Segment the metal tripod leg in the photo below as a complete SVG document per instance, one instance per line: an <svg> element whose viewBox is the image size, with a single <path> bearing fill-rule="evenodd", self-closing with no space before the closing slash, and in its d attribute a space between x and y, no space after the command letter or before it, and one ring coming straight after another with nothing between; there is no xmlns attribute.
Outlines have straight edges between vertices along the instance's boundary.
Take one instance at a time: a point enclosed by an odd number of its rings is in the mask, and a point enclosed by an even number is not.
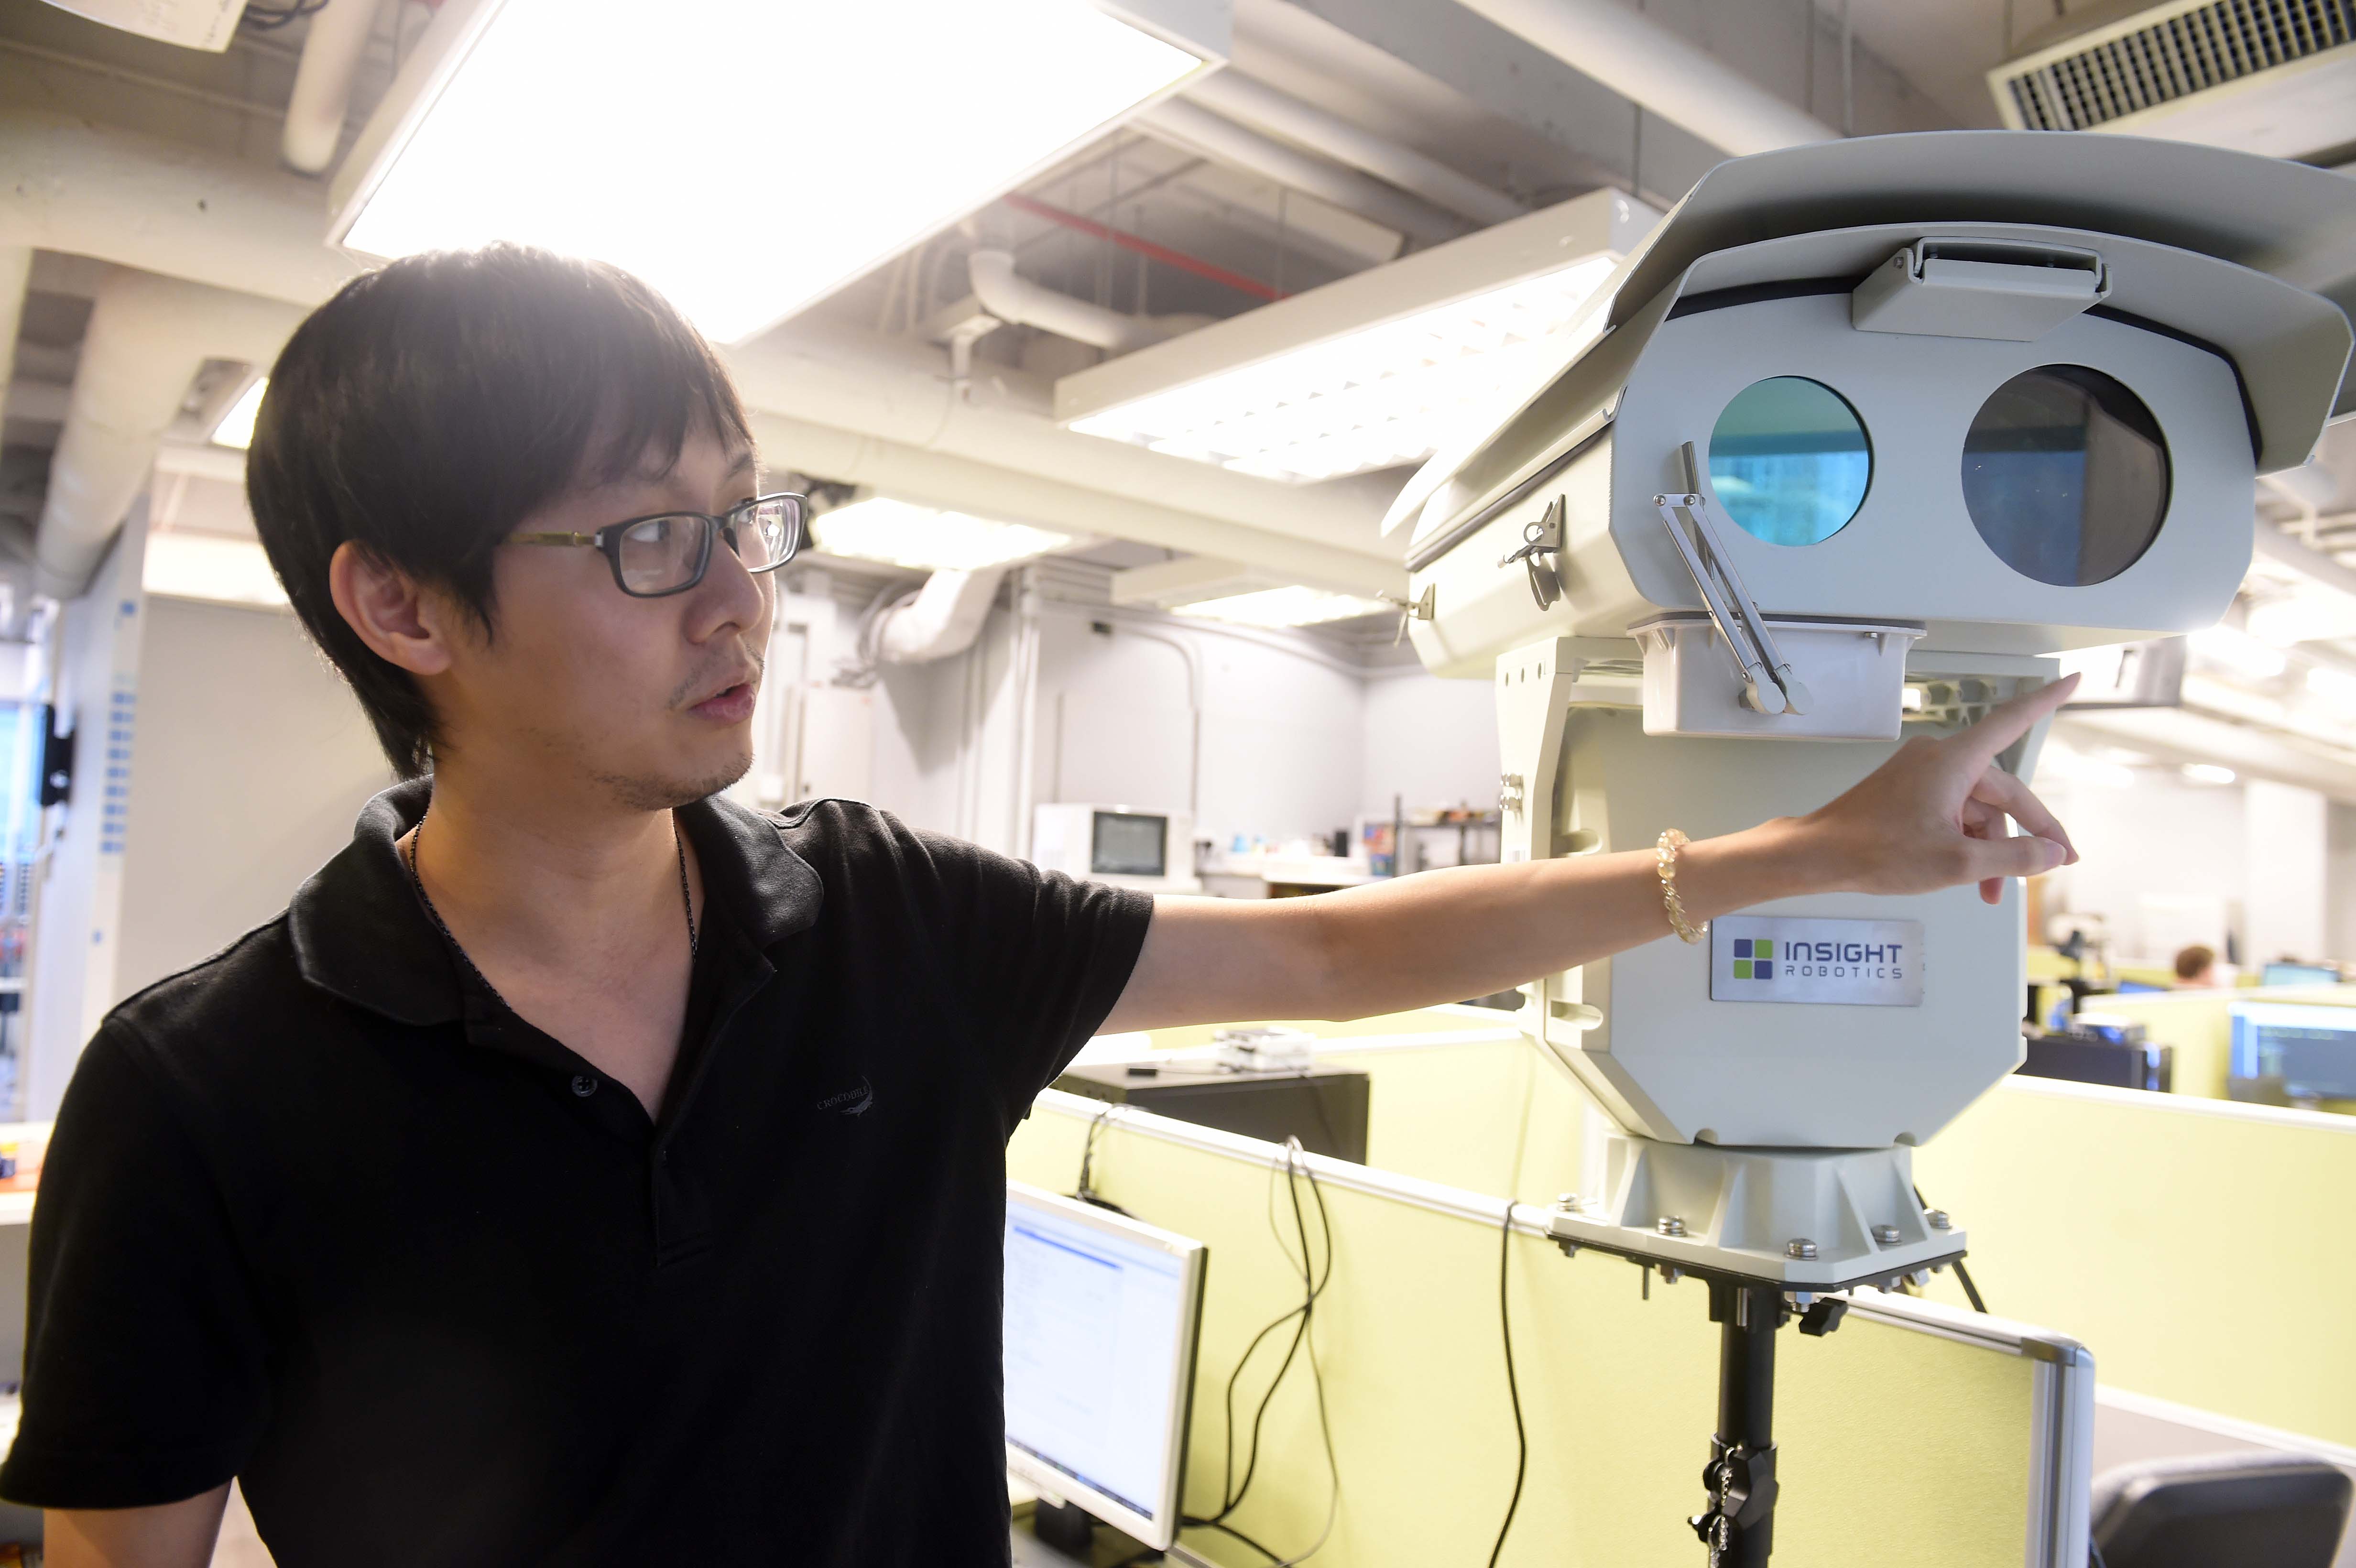
<svg viewBox="0 0 2356 1568"><path fill-rule="evenodd" d="M1781 1290L1775 1287L1711 1280L1710 1317L1722 1326L1718 1429L1702 1478L1710 1499L1709 1509L1689 1520L1709 1551L1710 1568L1761 1568L1769 1562L1772 1539L1772 1513L1777 1489L1772 1427L1775 1335L1787 1313Z"/></svg>

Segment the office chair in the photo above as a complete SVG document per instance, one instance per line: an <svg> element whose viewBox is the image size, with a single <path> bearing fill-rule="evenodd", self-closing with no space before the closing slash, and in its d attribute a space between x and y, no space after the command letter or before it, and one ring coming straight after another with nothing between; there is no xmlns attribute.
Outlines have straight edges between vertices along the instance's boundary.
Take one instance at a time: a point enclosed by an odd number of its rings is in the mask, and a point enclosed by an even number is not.
<svg viewBox="0 0 2356 1568"><path fill-rule="evenodd" d="M2350 1512L2351 1483L2348 1474L2319 1459L2291 1454L2230 1453L2122 1466L2094 1479L2092 1500L2094 1562L2103 1568L2329 1568L2335 1555Z"/></svg>

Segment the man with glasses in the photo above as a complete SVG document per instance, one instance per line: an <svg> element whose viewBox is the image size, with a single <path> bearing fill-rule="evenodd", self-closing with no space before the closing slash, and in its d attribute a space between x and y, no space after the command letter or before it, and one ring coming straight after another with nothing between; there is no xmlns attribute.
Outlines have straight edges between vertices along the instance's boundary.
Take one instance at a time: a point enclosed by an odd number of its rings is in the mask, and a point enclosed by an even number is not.
<svg viewBox="0 0 2356 1568"><path fill-rule="evenodd" d="M281 1568L557 1563L967 1564L1007 1561L999 1374L1003 1147L1038 1092L1098 1029L1272 1017L1356 1017L1482 994L1670 933L1651 854L1458 869L1311 901L1167 902L1047 874L840 800L757 815L717 796L744 771L777 569L805 539L802 497L763 493L746 419L717 358L666 302L614 268L498 246L402 261L351 283L302 325L273 369L248 462L255 523L299 618L353 688L401 778L278 919L115 1008L87 1048L62 1108L34 1227L24 1418L0 1494L47 1509L51 1568L194 1568L207 1561L232 1476ZM2058 686L1949 741L1914 745L1824 811L1686 847L1676 885L1693 921L1771 898L1842 887L1896 892L2048 869L2067 852L2060 827L1991 758L2067 691Z"/></svg>

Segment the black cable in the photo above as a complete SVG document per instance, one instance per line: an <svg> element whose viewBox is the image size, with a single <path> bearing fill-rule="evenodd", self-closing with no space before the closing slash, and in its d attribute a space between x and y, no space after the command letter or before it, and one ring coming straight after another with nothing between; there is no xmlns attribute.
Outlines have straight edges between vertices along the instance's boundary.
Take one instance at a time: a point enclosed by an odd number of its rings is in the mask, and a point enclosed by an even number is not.
<svg viewBox="0 0 2356 1568"><path fill-rule="evenodd" d="M1963 1260L1958 1256L1954 1264L1961 1286L1973 1310L1983 1315L1987 1315L1987 1309ZM1919 1207L1927 1211L1929 1207L1918 1185L1912 1188Z"/></svg>
<svg viewBox="0 0 2356 1568"><path fill-rule="evenodd" d="M1129 1218L1135 1218L1127 1210L1097 1193L1091 1186L1091 1178L1093 1157L1098 1136L1116 1105L1108 1101L1092 1121L1085 1139L1083 1156L1074 1194L1078 1200Z"/></svg>
<svg viewBox="0 0 2356 1568"><path fill-rule="evenodd" d="M1303 1301L1269 1322L1253 1338L1230 1376L1224 1398L1226 1433L1221 1504L1217 1513L1208 1516L1182 1515L1182 1526L1221 1530L1266 1555L1271 1563L1299 1562L1281 1558L1224 1522L1241 1506L1257 1474L1260 1434L1269 1407L1311 1330L1315 1305L1331 1280L1333 1257L1330 1213L1312 1169L1295 1161L1306 1159L1297 1138L1289 1138L1286 1152L1286 1182L1302 1255L1293 1263L1301 1273L1304 1289ZM1240 1481L1235 1477L1235 1393L1241 1378L1261 1344L1288 1323L1295 1323L1294 1335L1254 1414ZM1321 1271L1306 1230L1305 1217L1293 1175L1306 1176L1319 1214L1324 1255ZM1325 1417L1322 1374L1311 1344L1309 1359L1315 1385L1329 1468L1338 1485L1329 1424Z"/></svg>
<svg viewBox="0 0 2356 1568"><path fill-rule="evenodd" d="M256 31L278 30L296 20L314 16L326 9L328 0L296 0L295 4L284 7L262 7L249 4L240 17L239 26Z"/></svg>
<svg viewBox="0 0 2356 1568"><path fill-rule="evenodd" d="M1186 1527L1215 1530L1232 1538L1266 1557L1271 1564L1282 1563L1280 1556L1245 1533L1230 1526L1214 1520L1186 1519L1181 1522Z"/></svg>
<svg viewBox="0 0 2356 1568"><path fill-rule="evenodd" d="M1305 1550L1284 1561L1279 1568L1291 1568L1323 1549L1339 1517L1340 1481L1322 1373L1310 1322L1315 1301L1331 1275L1333 1259L1330 1223L1322 1191L1298 1136L1286 1139L1286 1185L1301 1248L1303 1282L1310 1286L1303 1323L1303 1344L1310 1367L1323 1445L1328 1467L1331 1489L1327 1520L1318 1538ZM1307 1178L1319 1211L1325 1247L1325 1277L1313 1279L1312 1255L1294 1173Z"/></svg>
<svg viewBox="0 0 2356 1568"><path fill-rule="evenodd" d="M1312 1277L1304 1221L1300 1211L1297 1190L1291 1183L1291 1158L1300 1147L1297 1138L1287 1139L1287 1184L1301 1234L1303 1282L1306 1293L1302 1306L1285 1315L1288 1319L1297 1315L1299 1319L1292 1340L1276 1375L1266 1391L1253 1419L1244 1476L1230 1496L1224 1499L1218 1520L1230 1516L1241 1503L1256 1473L1259 1437L1266 1413L1310 1330L1315 1303L1330 1276L1332 1258L1330 1227L1322 1195L1312 1174L1310 1179L1320 1213L1326 1249L1326 1272L1324 1277Z"/></svg>
<svg viewBox="0 0 2356 1568"><path fill-rule="evenodd" d="M1528 1448L1513 1354L1506 1281L1512 1235L1513 1202L1508 1199L1501 1226L1499 1277L1499 1298L1501 1334L1507 1383L1516 1435L1517 1458L1514 1489L1489 1558L1489 1568L1495 1568L1523 1495Z"/></svg>

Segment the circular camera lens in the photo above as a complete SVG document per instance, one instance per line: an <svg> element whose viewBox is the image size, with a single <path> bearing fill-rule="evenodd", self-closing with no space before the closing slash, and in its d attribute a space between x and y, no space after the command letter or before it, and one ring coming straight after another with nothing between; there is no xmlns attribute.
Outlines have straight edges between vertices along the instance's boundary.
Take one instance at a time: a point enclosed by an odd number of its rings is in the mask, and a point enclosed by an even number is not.
<svg viewBox="0 0 2356 1568"><path fill-rule="evenodd" d="M1708 450L1708 477L1721 507L1747 533L1770 543L1800 547L1819 542L1843 528L1858 511L1869 487L1873 460L1864 424L1847 402L1829 387L1805 378L1780 377L1754 382L1729 402L1713 429Z"/></svg>
<svg viewBox="0 0 2356 1568"><path fill-rule="evenodd" d="M2135 563L2158 536L2170 495L2170 466L2166 442L2149 409L2124 384L2101 371L2075 365L2048 365L2015 376L1990 395L1968 428L1962 460L1962 483L1968 512L1980 536L2006 564L2032 580L2061 586L2084 586L2109 581Z"/></svg>

